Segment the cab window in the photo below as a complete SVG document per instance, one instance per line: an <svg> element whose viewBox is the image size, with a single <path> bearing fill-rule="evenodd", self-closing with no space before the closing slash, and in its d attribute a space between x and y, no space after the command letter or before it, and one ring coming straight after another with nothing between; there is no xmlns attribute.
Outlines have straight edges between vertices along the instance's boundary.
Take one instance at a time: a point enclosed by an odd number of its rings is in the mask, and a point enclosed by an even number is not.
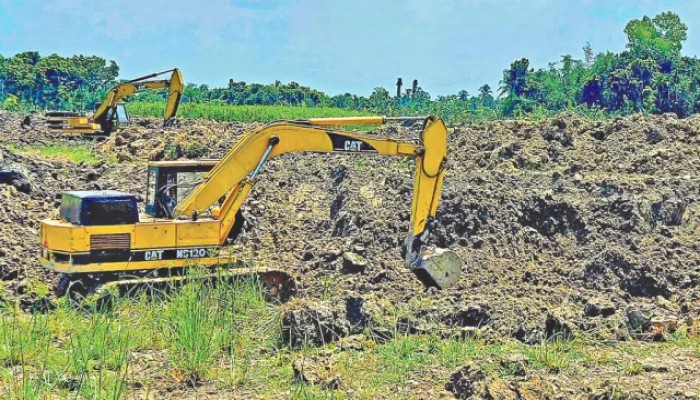
<svg viewBox="0 0 700 400"><path fill-rule="evenodd" d="M149 168L148 173L147 187L146 194L146 213L150 215L155 215L156 180L157 178L158 168Z"/></svg>
<svg viewBox="0 0 700 400"><path fill-rule="evenodd" d="M118 123L120 127L124 127L128 126L129 120L129 118L128 113L124 104L118 104L115 111L117 119L117 123Z"/></svg>

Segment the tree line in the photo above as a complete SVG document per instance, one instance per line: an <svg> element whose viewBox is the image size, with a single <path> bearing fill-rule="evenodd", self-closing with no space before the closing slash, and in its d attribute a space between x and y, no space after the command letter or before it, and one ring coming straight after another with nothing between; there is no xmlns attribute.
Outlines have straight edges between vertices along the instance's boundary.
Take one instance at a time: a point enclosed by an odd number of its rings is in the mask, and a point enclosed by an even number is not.
<svg viewBox="0 0 700 400"><path fill-rule="evenodd" d="M506 116L526 114L539 109L559 111L581 106L603 110L608 113L626 114L635 112L658 113L672 112L681 117L700 112L700 62L696 57L681 56L682 45L687 38L687 26L673 12L665 12L652 18L646 17L628 22L624 31L628 39L626 49L620 53L606 52L595 55L589 43L583 49L583 59L577 59L565 54L558 63L552 63L546 68L534 70L530 67L528 58L517 59L504 72L499 92L501 113Z"/></svg>
<svg viewBox="0 0 700 400"><path fill-rule="evenodd" d="M4 109L34 108L43 109L75 109L92 106L102 98L109 87L115 83L120 69L114 60L109 62L100 57L78 55L70 57L62 57L56 54L43 57L36 51L26 51L7 58L0 55L0 101Z"/></svg>
<svg viewBox="0 0 700 400"><path fill-rule="evenodd" d="M617 115L637 112L654 113L672 112L681 117L700 112L700 60L680 54L683 43L687 38L687 26L673 12L665 12L652 18L646 17L629 21L624 30L628 40L625 50L619 53L609 52L595 53L589 44L584 45L581 59L568 54L544 68L534 69L527 58L517 59L505 70L496 94L487 83L472 95L464 89L455 94L433 98L414 81L413 87L402 90L400 78L394 96L385 88L377 86L368 97L348 93L332 96L295 82L283 83L279 81L269 84L250 83L230 79L226 87L211 88L207 85L187 84L182 97L182 102L247 105L323 106L390 114L409 113L435 113L454 120L481 118L507 118L571 110ZM59 109L92 110L110 87L118 83L119 68L116 62L93 56L62 57L54 54L42 58L38 52L28 51L6 58L0 55L0 103L4 109ZM142 92L131 100L163 101L165 92Z"/></svg>

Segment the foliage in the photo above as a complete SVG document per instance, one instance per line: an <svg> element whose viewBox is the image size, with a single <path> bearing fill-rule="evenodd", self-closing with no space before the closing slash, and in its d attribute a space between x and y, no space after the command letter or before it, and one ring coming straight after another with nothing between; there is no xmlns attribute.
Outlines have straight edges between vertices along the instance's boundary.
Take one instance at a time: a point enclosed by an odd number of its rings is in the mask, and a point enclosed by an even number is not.
<svg viewBox="0 0 700 400"><path fill-rule="evenodd" d="M49 144L27 145L22 146L8 145L7 149L15 154L35 156L39 154L42 158L64 160L70 161L76 163L94 164L100 162L102 158L96 157L91 146L85 143L78 143L74 144ZM106 160L111 163L116 163L116 158L112 157Z"/></svg>
<svg viewBox="0 0 700 400"><path fill-rule="evenodd" d="M5 110L12 111L19 111L21 108L18 98L14 95L12 94L8 94L4 100L2 104L2 108Z"/></svg>
<svg viewBox="0 0 700 400"><path fill-rule="evenodd" d="M26 51L9 58L0 57L0 99L5 100L10 94L17 97L21 103L30 104L40 109L49 108L59 109L70 108L92 108L96 102L100 101L104 92L115 80L118 74L119 68L114 60L109 62L100 57L77 55L70 57L62 57L56 54L52 54L46 57L41 57L37 51Z"/></svg>
<svg viewBox="0 0 700 400"><path fill-rule="evenodd" d="M343 398L349 395L359 398L376 398L391 392L395 398L415 398L415 394L442 391L445 382L455 369L470 363L476 364L489 379L499 377L509 381L517 380L518 370L524 369L530 374L561 373L568 377L584 371L604 369L611 374L642 374L641 361L658 354L669 360L685 357L700 348L700 339L691 332L678 333L667 342L624 342L598 343L587 338L545 341L535 345L527 345L512 339L488 340L460 335L450 337L441 333L409 335L400 331L405 328L402 310L381 323L396 332L390 340L373 341L370 336L355 336L353 341L332 343L320 348L290 349L280 343L282 326L279 307L266 303L260 284L253 280L243 280L212 286L191 282L178 289L114 300L109 307L86 310L60 300L56 308L44 313L24 313L8 304L0 309L0 399L35 399L58 398L91 399L148 398L164 393L174 398L188 393L169 393L173 388L202 387L210 396L284 398L293 393L295 398ZM309 377L317 376L317 382L305 382L293 368L300 361ZM334 381L343 383L340 387L326 384Z"/></svg>
<svg viewBox="0 0 700 400"><path fill-rule="evenodd" d="M45 314L24 313L5 304L0 309L0 399L82 398L87 399L136 398L141 386L130 386L127 382L144 382L143 361L135 362L143 354L162 356L162 370L148 370L159 375L157 379L170 382L175 378L186 384L198 385L200 380L213 374L224 374L218 363L225 359L230 365L226 368L227 382L234 386L249 379L248 371L253 367L255 354L274 351L279 340L279 314L265 301L261 285L251 278L210 287L197 282L184 284L180 291L170 288L152 297L140 296L115 300L110 307L94 307L89 311L60 300L56 308Z"/></svg>
<svg viewBox="0 0 700 400"><path fill-rule="evenodd" d="M682 43L687 39L687 28L676 14L666 12L651 18L645 16L640 20L631 20L624 29L628 39L627 49L619 54L608 52L594 56L589 43L584 48L584 60L576 60L570 55L564 55L559 63L553 63L546 69L529 69L529 61L525 58L512 63L509 69L505 70L501 85L502 103L501 111L504 116L514 116L532 111L538 106L548 110L559 111L582 105L591 108L599 108L610 114L639 112L652 113L674 112L681 118L700 111L698 87L700 80L700 66L698 58L681 56Z"/></svg>

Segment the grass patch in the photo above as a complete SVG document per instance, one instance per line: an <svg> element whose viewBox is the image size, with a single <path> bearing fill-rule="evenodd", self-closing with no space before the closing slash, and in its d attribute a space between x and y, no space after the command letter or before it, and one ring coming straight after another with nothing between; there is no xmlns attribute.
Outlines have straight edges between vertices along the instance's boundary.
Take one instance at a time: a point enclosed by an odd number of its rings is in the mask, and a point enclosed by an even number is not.
<svg viewBox="0 0 700 400"><path fill-rule="evenodd" d="M528 374L578 374L594 370L629 376L645 375L645 354L675 354L700 349L698 338L688 334L678 334L665 343L630 342L611 345L602 345L580 339L545 341L537 345L526 345L511 339L488 342L477 337L447 338L436 334L406 335L397 328L392 339L382 344L360 335L351 347L334 343L322 347L291 350L281 342L280 309L264 300L262 287L254 280L241 280L213 287L190 283L176 291L162 293L156 296L118 299L108 310L88 311L60 302L56 309L44 314L27 314L12 308L0 309L0 399L78 398L83 399L143 398L150 393L170 393L174 390L200 390L231 397L251 397L315 399L370 398L412 398L418 393L441 393L447 379L455 369L469 363L477 364L487 376L514 380L522 364ZM301 359L311 369L316 368L320 380L309 382L294 376L293 364ZM397 310L393 323L398 327L402 318ZM334 379L341 384L326 384Z"/></svg>
<svg viewBox="0 0 700 400"><path fill-rule="evenodd" d="M692 354L696 357L700 358L700 333L699 335L696 327L696 330L680 330L676 332L670 337L669 342L671 345L679 347L685 349L690 350Z"/></svg>
<svg viewBox="0 0 700 400"><path fill-rule="evenodd" d="M262 287L256 281L238 281L213 288L194 283L153 298L120 299L111 309L92 311L81 310L61 301L57 309L45 314L27 314L11 309L0 310L0 399L65 397L111 399L133 397L134 391L126 383L137 382L139 387L150 385L136 369L144 368L142 358L155 360L155 379L161 382L177 382L194 387L206 379L217 379L219 372L225 369L234 382L244 382L249 378L255 354L277 350L279 324L277 312L264 300ZM223 368L221 362L230 364Z"/></svg>
<svg viewBox="0 0 700 400"><path fill-rule="evenodd" d="M522 350L530 362L535 368L542 369L553 372L558 372L567 369L574 363L580 363L587 365L591 363L592 356L578 340L567 340L560 339L552 341L545 341L537 346L527 347Z"/></svg>
<svg viewBox="0 0 700 400"><path fill-rule="evenodd" d="M70 161L74 163L96 164L104 159L95 154L89 144L79 144L70 144L32 145L21 146L11 145L7 146L8 150L16 154L24 156L35 157L65 161ZM106 160L110 162L115 162L116 158L113 160Z"/></svg>

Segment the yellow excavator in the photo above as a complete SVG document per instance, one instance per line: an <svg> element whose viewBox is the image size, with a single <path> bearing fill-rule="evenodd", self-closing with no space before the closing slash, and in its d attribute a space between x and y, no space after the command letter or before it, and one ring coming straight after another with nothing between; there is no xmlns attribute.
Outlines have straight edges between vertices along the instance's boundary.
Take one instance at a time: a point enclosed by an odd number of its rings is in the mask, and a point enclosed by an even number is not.
<svg viewBox="0 0 700 400"><path fill-rule="evenodd" d="M99 136L108 135L115 130L127 127L130 121L128 112L124 104L120 102L124 98L143 90L154 90L168 88L168 97L164 113L164 124L168 123L175 117L184 87L184 82L181 71L177 68L170 70L151 74L122 83L110 89L99 106L91 117L84 116L79 113L56 111L46 113L48 127L52 131L68 135L90 135ZM169 79L149 80L168 73L172 73Z"/></svg>
<svg viewBox="0 0 700 400"><path fill-rule="evenodd" d="M117 191L70 191L63 193L59 217L40 221L41 264L46 268L63 274L56 289L60 296L77 283L86 291L108 288L185 279L173 273L193 267L205 267L211 276L225 274L229 276L254 275L259 277L268 290L281 297L293 288L293 281L287 271L242 267L229 247L240 229L240 209L268 160L285 153L306 152L401 156L415 158L416 165L410 224L403 254L405 263L424 285L445 288L453 285L461 276L461 260L452 250L428 247L430 227L436 213L445 171L447 146L447 131L443 120L433 117L388 117L322 118L272 123L246 134L219 160L162 161L149 163L144 215L139 215L136 195ZM416 140L395 139L331 128L336 126L381 124L405 120L423 121L423 130Z"/></svg>

